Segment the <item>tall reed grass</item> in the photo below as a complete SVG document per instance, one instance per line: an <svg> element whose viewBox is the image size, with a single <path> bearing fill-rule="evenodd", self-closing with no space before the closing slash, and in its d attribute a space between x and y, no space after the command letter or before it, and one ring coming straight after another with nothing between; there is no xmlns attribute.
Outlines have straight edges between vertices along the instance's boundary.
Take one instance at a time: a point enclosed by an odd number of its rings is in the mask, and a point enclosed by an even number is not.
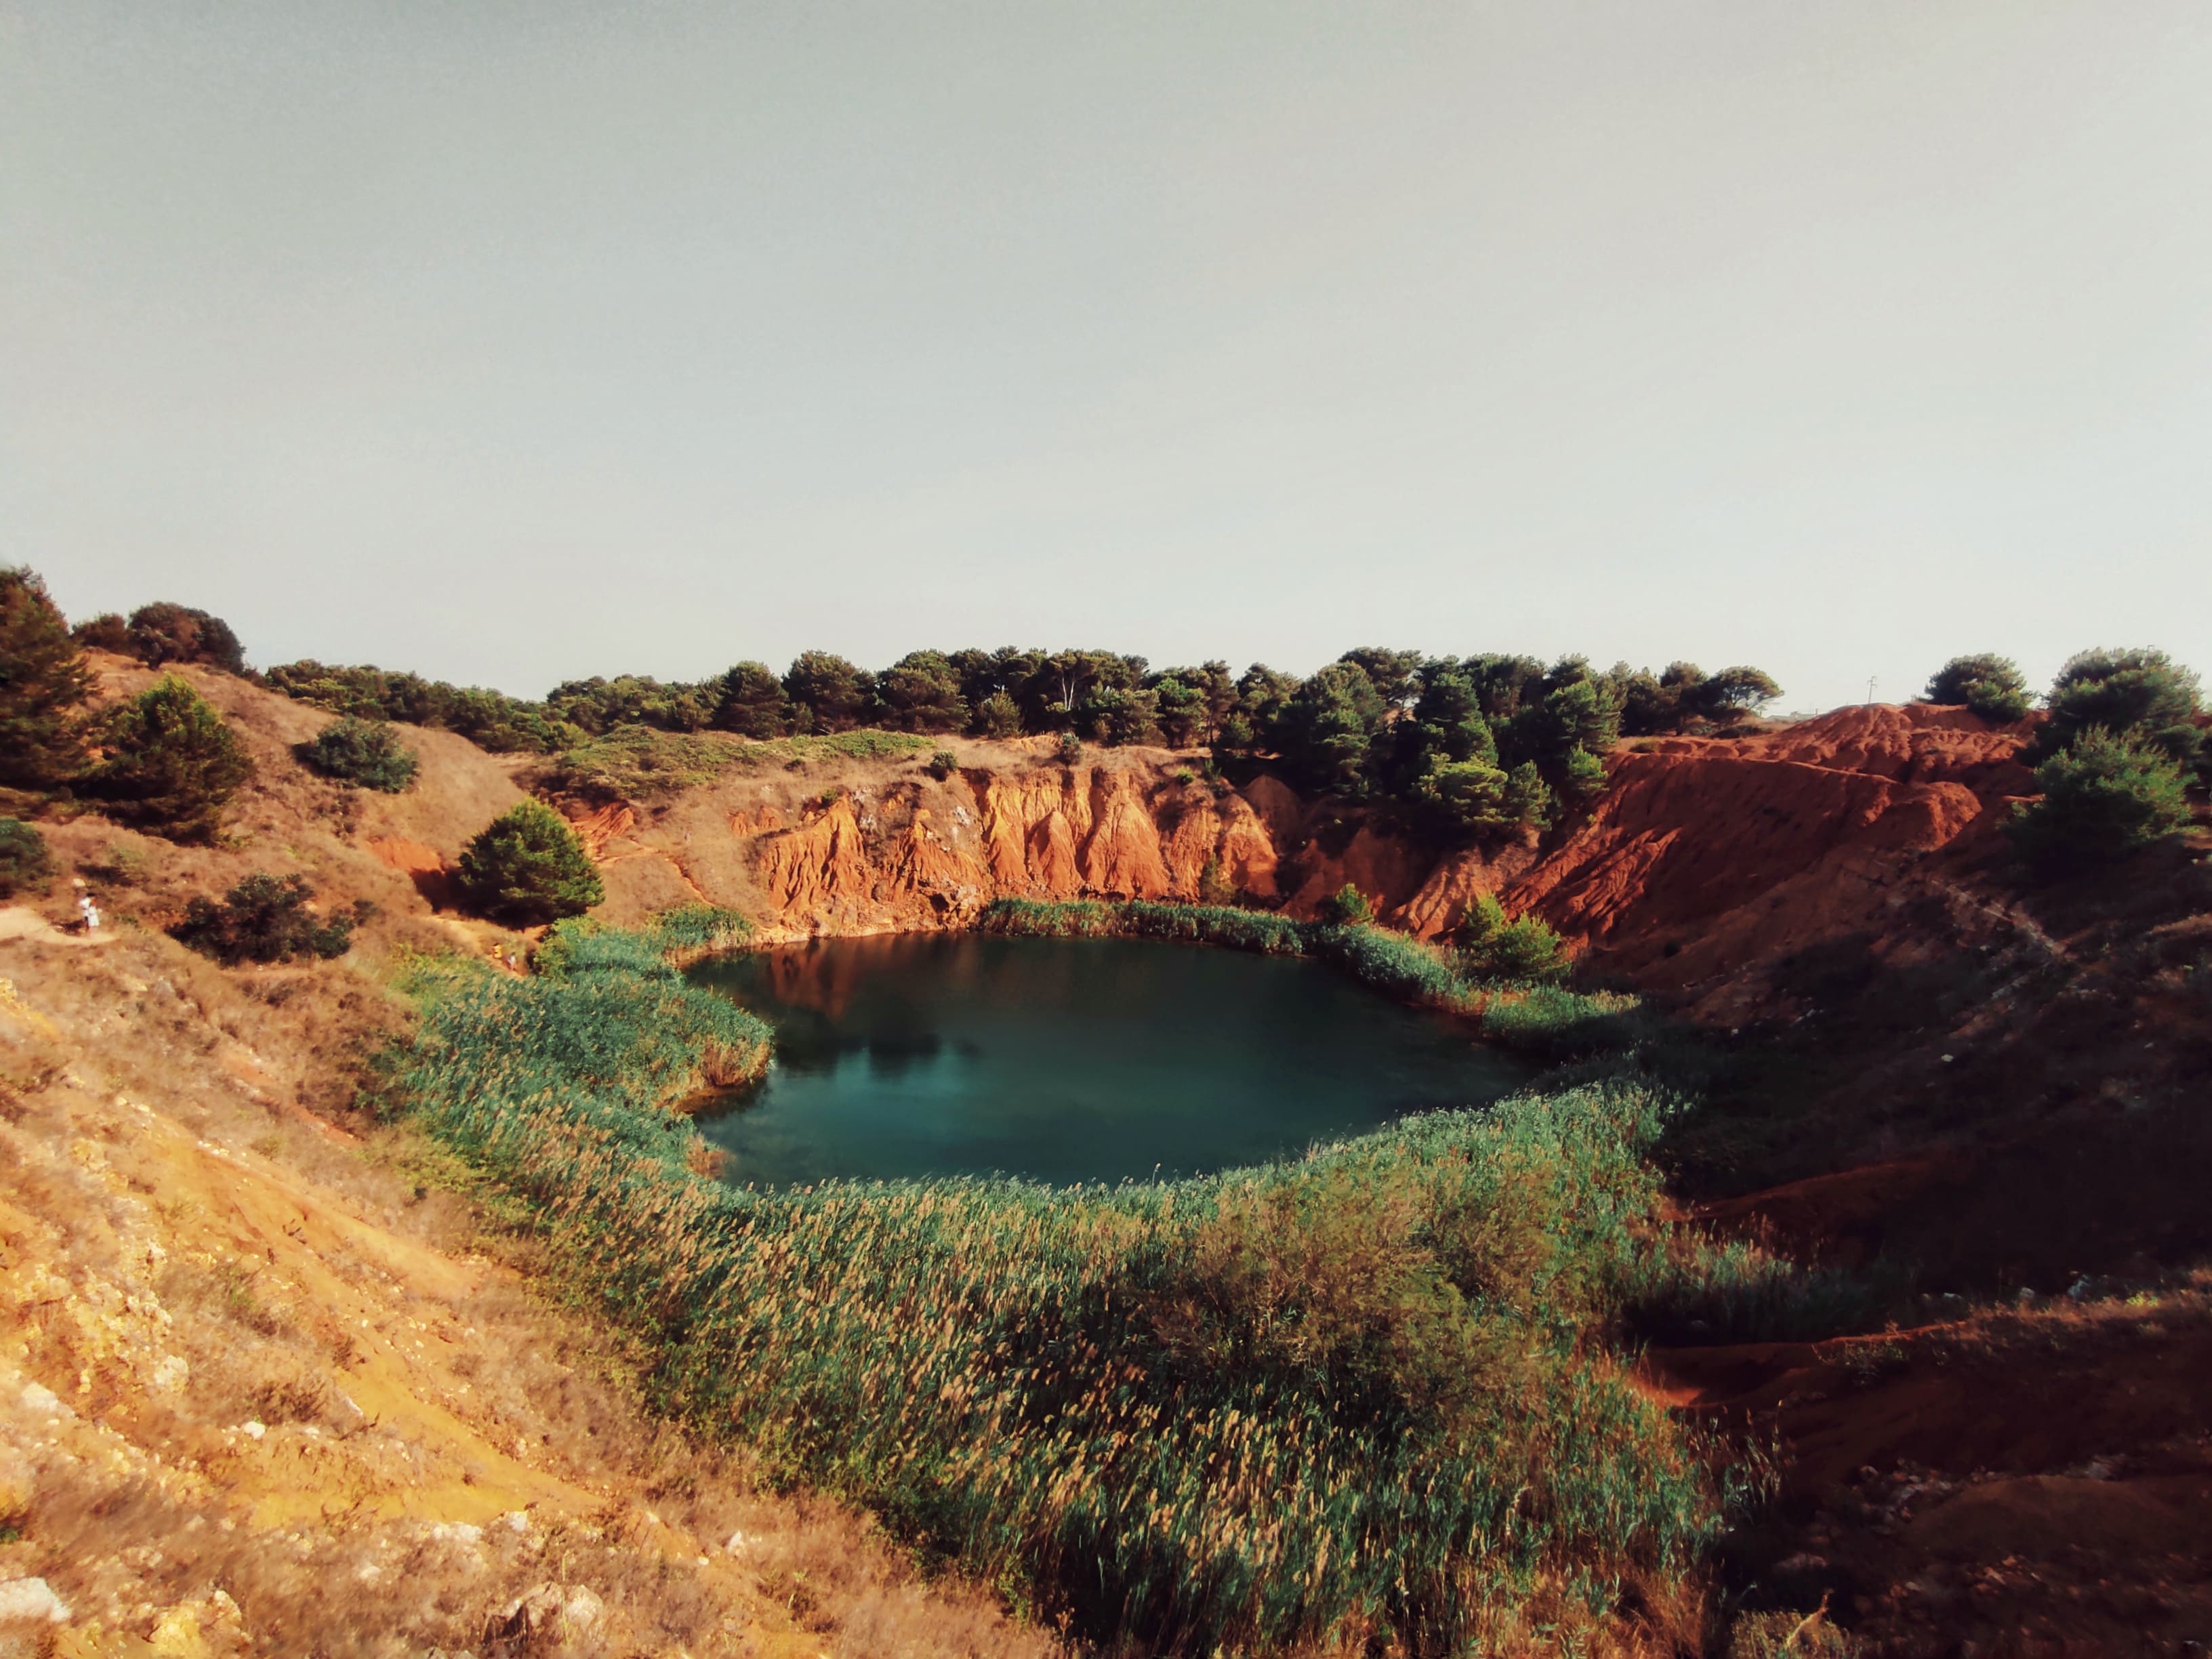
<svg viewBox="0 0 2212 1659"><path fill-rule="evenodd" d="M646 1339L664 1407L750 1438L780 1472L872 1505L897 1532L1089 1632L1174 1654L1275 1650L1311 1642L1415 1653L1565 1648L1692 1566L1729 1504L1699 1445L1630 1383L1601 1334L1654 1269L1657 1182L1645 1154L1675 1103L1651 1083L1620 1078L1470 1112L1422 1115L1288 1163L1202 1179L1062 1190L1011 1181L932 1180L754 1192L696 1177L691 1127L665 1109L688 1088L672 1036L726 1019L728 1003L641 964L656 946L640 936L574 930L556 972L529 981L475 974L428 981L420 1032L392 1066L392 1098L533 1213L580 1291ZM1230 912L1260 949L1287 923ZM1055 906L1050 926L1079 932L1097 912ZM1200 926L1186 914L1138 926Z"/></svg>

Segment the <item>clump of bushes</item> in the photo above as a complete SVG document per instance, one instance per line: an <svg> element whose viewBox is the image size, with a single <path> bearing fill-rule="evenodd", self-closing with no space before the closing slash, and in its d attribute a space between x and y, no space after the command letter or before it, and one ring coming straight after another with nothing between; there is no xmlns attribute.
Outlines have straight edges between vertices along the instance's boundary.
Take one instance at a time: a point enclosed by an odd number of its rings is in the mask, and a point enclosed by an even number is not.
<svg viewBox="0 0 2212 1659"><path fill-rule="evenodd" d="M232 887L220 904L198 896L190 902L184 917L168 933L185 945L228 967L246 963L268 963L299 958L331 958L343 955L349 947L353 929L372 912L364 903L349 915L319 916L307 908L314 891L304 876L296 873L282 878L255 872Z"/></svg>
<svg viewBox="0 0 2212 1659"><path fill-rule="evenodd" d="M2091 726L2035 768L2040 800L2021 806L2008 827L2014 844L2033 870L2046 877L2060 877L2098 867L2146 847L2191 822L2182 769L2167 753L2147 743Z"/></svg>
<svg viewBox="0 0 2212 1659"><path fill-rule="evenodd" d="M465 903L490 919L514 927L537 926L580 915L605 897L603 884L585 848L566 821L539 801L526 799L475 836L460 856L455 878L456 890Z"/></svg>
<svg viewBox="0 0 2212 1659"><path fill-rule="evenodd" d="M99 730L106 757L87 780L87 791L103 801L112 816L180 841L212 841L217 834L222 809L252 774L250 757L218 711L183 679L171 674L111 711Z"/></svg>
<svg viewBox="0 0 2212 1659"><path fill-rule="evenodd" d="M0 817L0 897L11 897L19 890L42 887L51 878L53 866L46 843L36 827L11 817Z"/></svg>
<svg viewBox="0 0 2212 1659"><path fill-rule="evenodd" d="M248 672L241 644L233 629L222 620L204 611L170 602L155 602L135 610L125 628L125 647L143 662L155 668L173 664L204 664L241 677Z"/></svg>
<svg viewBox="0 0 2212 1659"><path fill-rule="evenodd" d="M1517 981L1553 981L1564 978L1572 965L1558 933L1534 915L1509 920L1495 894L1477 895L1456 933L1459 970L1468 979Z"/></svg>
<svg viewBox="0 0 2212 1659"><path fill-rule="evenodd" d="M2033 702L2020 668L2011 659L1993 653L1979 653L1953 658L1930 678L1922 701L1940 705L1963 705L1991 722L2005 724L2022 719Z"/></svg>
<svg viewBox="0 0 2212 1659"><path fill-rule="evenodd" d="M2198 675L2176 663L2163 651L2148 648L2100 649L2079 653L2063 666L2046 699L2048 719L2038 738L2034 755L2044 758L2064 750L2093 727L2157 746L2185 769L2195 762L2203 738L2195 722L2202 702Z"/></svg>
<svg viewBox="0 0 2212 1659"><path fill-rule="evenodd" d="M416 776L419 763L415 752L401 743L390 723L345 716L326 726L312 740L295 745L294 752L302 763L325 776L384 793L401 793L410 787Z"/></svg>
<svg viewBox="0 0 2212 1659"><path fill-rule="evenodd" d="M1323 902L1321 908L1325 920L1346 926L1364 926L1374 923L1376 913L1372 903L1355 884L1347 883Z"/></svg>
<svg viewBox="0 0 2212 1659"><path fill-rule="evenodd" d="M950 778L958 768L957 757L953 751L940 750L932 753L927 769L933 776L941 781Z"/></svg>
<svg viewBox="0 0 2212 1659"><path fill-rule="evenodd" d="M462 688L416 675L364 665L326 665L313 659L302 659L269 669L263 678L273 690L337 714L453 731L488 751L553 753L585 742L587 732L539 705L480 687Z"/></svg>

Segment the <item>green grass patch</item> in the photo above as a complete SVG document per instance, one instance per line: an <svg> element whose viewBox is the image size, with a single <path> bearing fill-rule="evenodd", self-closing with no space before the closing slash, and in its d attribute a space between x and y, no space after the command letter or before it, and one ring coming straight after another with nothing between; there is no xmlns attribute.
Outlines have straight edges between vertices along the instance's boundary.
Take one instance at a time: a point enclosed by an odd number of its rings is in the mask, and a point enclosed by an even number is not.
<svg viewBox="0 0 2212 1659"><path fill-rule="evenodd" d="M779 1473L873 1506L897 1533L1092 1635L1187 1654L1328 1643L1416 1652L1570 1649L1633 1594L1689 1570L1723 1522L1732 1495L1714 1485L1706 1449L1630 1385L1604 1334L1662 1267L1651 1146L1676 1103L1650 1081L1619 1078L1469 1112L1431 1114L1274 1165L1202 1179L1060 1190L1012 1181L939 1180L753 1192L702 1178L690 1125L665 1109L691 1086L683 1051L736 1009L676 976L653 939L564 925L538 978L453 975L427 982L418 1035L391 1063L392 1100L532 1213L574 1285L642 1340L663 1408L751 1440ZM1071 933L1097 924L1097 911L1056 906L1048 924ZM1281 939L1255 916L1248 949ZM1188 915L1152 915L1141 926L1200 926Z"/></svg>

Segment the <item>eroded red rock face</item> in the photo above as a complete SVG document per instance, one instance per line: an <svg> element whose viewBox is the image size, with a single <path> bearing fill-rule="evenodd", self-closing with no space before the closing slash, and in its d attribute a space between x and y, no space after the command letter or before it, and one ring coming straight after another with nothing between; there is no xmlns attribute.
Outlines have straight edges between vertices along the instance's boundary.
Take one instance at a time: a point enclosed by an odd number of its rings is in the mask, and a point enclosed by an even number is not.
<svg viewBox="0 0 2212 1659"><path fill-rule="evenodd" d="M2030 727L1991 728L1962 708L1876 706L1850 708L1766 736L1741 740L1663 739L1615 760L1612 784L1589 820L1505 891L1509 908L1538 914L1580 951L1647 987L1681 989L1715 986L1761 961L1847 933L1902 933L1907 899L1941 896L1948 888L1944 855L1979 851L2033 779L2017 757Z"/></svg>
<svg viewBox="0 0 2212 1659"><path fill-rule="evenodd" d="M1192 780L1183 758L1159 751L1117 751L1112 762L1065 767L1008 750L1006 765L969 766L939 781L916 769L842 786L825 801L818 784L747 782L691 793L648 822L623 805L578 811L577 822L620 902L682 890L746 908L787 933L863 933L963 922L998 896L1194 899L1224 890L1282 901L1288 914L1308 918L1347 883L1367 893L1386 921L1426 939L1449 934L1480 896L1495 893L1511 914L1535 913L1611 970L1653 988L1705 990L1777 955L1844 932L1891 927L1902 898L1941 885L1944 855L1978 847L2033 781L2017 757L2031 726L1992 728L1963 708L1856 707L1760 737L1652 740L1616 757L1611 787L1589 817L1545 849L1533 842L1435 856L1375 823L1319 812L1278 779L1262 775L1237 790Z"/></svg>

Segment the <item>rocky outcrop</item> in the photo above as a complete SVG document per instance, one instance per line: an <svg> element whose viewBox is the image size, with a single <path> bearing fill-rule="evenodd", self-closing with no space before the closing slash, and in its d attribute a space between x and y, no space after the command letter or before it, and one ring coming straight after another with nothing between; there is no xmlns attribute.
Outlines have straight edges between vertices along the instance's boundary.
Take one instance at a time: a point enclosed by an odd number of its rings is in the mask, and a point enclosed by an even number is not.
<svg viewBox="0 0 2212 1659"><path fill-rule="evenodd" d="M1437 854L1358 811L1305 801L1279 780L1262 775L1236 789L1193 778L1183 758L1164 751L1118 750L1094 763L1065 766L1036 746L990 745L990 761L938 777L914 760L851 765L838 772L744 777L651 809L579 805L571 814L608 879L611 920L697 896L747 909L778 937L963 925L998 896L1194 899L1218 890L1280 901L1288 915L1310 918L1346 884L1358 887L1388 922L1429 939L1451 933L1481 896L1496 895L1510 914L1535 913L1607 970L1651 988L1703 990L1817 940L1894 922L1905 899L1940 890L1950 860L1986 848L2011 799L2033 787L2017 757L2031 725L1994 729L1963 708L1861 707L1749 738L1649 739L1614 757L1611 786L1589 817L1549 841Z"/></svg>

